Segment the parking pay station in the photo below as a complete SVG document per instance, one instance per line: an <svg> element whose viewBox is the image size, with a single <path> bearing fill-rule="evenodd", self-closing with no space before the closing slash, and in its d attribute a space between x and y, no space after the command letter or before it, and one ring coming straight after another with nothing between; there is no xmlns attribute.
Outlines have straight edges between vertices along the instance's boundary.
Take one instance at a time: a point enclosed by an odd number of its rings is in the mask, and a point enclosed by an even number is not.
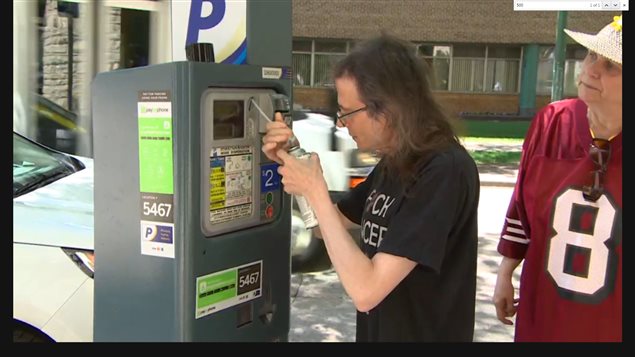
<svg viewBox="0 0 635 357"><path fill-rule="evenodd" d="M275 111L291 112L291 1L264 1L248 0L247 5L247 65L237 65L185 61L100 73L93 82L94 161L95 177L95 246L96 262L94 304L94 341L288 341L290 294L290 197L283 192L275 163L268 160L260 151L268 115L272 119Z"/></svg>

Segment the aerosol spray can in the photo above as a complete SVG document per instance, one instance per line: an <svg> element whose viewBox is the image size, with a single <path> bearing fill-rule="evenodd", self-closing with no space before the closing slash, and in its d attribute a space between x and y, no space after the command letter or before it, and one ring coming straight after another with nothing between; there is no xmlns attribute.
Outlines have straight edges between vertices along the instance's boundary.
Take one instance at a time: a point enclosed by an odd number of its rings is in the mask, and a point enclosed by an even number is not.
<svg viewBox="0 0 635 357"><path fill-rule="evenodd" d="M314 227L318 226L318 221L314 212L305 197L297 195L294 195L294 199L295 199L297 203L303 220L305 224L306 229L314 228ZM311 152L307 152L299 146L295 145L289 149L288 153L298 159L303 160L307 160L311 157ZM292 138L291 141L296 138ZM297 140L294 141L297 143Z"/></svg>
<svg viewBox="0 0 635 357"><path fill-rule="evenodd" d="M301 215L307 229L316 227L318 223L316 216L305 197L296 195L293 196L296 201L300 210ZM287 125L291 125L292 120L290 110L289 98L281 94L272 94L271 97L274 114L277 110L282 113ZM293 135L288 139L287 143L289 147L288 153L298 159L303 160L307 160L310 158L311 154L300 147L297 138ZM267 121L272 122L274 121L260 108L254 98L251 98L250 105L253 105Z"/></svg>

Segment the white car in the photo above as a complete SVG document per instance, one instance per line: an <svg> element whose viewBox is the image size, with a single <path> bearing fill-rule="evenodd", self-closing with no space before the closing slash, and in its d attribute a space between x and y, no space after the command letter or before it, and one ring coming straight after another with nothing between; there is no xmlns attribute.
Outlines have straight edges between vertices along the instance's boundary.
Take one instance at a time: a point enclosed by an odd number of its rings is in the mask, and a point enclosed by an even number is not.
<svg viewBox="0 0 635 357"><path fill-rule="evenodd" d="M13 327L14 341L70 341L87 342L93 340L93 268L94 264L93 225L93 159L73 156L56 151L36 143L14 132L13 137Z"/></svg>

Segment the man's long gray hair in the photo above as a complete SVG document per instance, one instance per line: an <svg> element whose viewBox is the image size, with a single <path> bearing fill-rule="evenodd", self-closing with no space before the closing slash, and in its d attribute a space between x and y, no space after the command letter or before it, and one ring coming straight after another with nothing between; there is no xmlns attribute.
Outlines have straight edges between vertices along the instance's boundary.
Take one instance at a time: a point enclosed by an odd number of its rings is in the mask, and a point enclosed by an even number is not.
<svg viewBox="0 0 635 357"><path fill-rule="evenodd" d="M349 77L355 79L360 99L365 103L370 119L376 118L378 114L383 114L387 120L387 125L395 134L390 150L384 153L382 163L383 169L397 175L404 183L412 179L418 163L428 160L432 153L459 141L450 122L435 99L431 90L429 69L423 60L416 56L414 45L387 34L367 40L358 45L334 67L334 78Z"/></svg>

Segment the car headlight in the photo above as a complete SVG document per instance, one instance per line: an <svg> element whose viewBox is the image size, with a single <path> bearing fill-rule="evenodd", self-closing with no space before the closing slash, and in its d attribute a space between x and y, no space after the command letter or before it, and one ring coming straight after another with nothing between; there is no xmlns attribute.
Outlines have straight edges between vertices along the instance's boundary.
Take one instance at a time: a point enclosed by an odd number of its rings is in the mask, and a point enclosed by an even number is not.
<svg viewBox="0 0 635 357"><path fill-rule="evenodd" d="M87 275L91 278L94 278L94 251L88 250L84 250L69 248L61 248L71 260Z"/></svg>

